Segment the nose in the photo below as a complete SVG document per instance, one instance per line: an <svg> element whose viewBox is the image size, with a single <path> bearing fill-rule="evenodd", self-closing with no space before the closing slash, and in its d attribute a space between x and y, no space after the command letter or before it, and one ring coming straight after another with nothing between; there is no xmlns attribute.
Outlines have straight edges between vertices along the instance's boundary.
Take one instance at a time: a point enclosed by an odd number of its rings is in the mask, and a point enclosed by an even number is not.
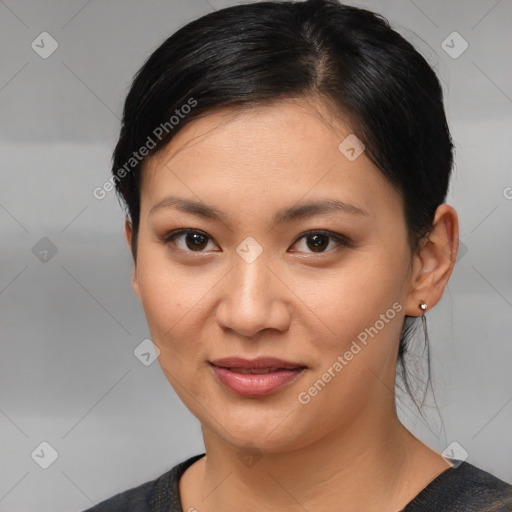
<svg viewBox="0 0 512 512"><path fill-rule="evenodd" d="M273 329L284 332L289 329L291 314L290 315L291 306L290 299L293 295L276 271L269 267L269 260L262 254L253 263L248 263L241 258L236 257L233 268L223 281L223 285L220 291L222 297L216 311L216 321L222 328L230 330L244 337L255 337L262 331L266 329Z"/></svg>

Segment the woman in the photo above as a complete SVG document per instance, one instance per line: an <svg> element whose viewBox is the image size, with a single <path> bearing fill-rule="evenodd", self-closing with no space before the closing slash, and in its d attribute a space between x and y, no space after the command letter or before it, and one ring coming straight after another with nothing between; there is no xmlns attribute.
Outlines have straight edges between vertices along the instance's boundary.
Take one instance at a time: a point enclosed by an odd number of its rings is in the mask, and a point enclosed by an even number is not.
<svg viewBox="0 0 512 512"><path fill-rule="evenodd" d="M512 511L512 486L465 462L449 461L414 437L397 419L394 390L397 367L401 372L412 325L440 300L452 272L458 248L458 221L456 211L445 202L452 165L452 144L445 117L439 80L423 58L377 14L325 0L302 2L266 2L228 8L200 18L175 33L154 52L136 76L126 100L121 133L114 154L112 181L127 207L126 237L134 258L133 287L142 304L163 372L181 399L201 423L206 452L182 462L157 479L108 499L89 511L352 511Z"/></svg>

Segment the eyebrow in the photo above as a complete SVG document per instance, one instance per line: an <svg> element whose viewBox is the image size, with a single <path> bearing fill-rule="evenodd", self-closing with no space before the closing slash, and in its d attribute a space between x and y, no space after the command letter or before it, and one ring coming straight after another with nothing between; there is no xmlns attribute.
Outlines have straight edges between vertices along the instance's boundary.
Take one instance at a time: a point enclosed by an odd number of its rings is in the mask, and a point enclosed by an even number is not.
<svg viewBox="0 0 512 512"><path fill-rule="evenodd" d="M342 212L354 215L361 215L370 216L367 211L357 206L335 199L329 198L287 208L283 208L277 211L273 219L274 224L279 224L289 222L301 218L332 212ZM228 218L226 213L204 203L176 197L166 197L153 206L150 210L149 215L153 215L156 211L165 208L174 207L183 212L219 221L226 222Z"/></svg>

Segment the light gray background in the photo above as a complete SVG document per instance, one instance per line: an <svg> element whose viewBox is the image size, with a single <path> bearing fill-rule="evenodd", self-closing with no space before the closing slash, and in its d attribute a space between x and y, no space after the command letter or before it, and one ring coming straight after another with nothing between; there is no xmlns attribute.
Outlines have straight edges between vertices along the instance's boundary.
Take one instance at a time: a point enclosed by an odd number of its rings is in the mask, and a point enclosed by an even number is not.
<svg viewBox="0 0 512 512"><path fill-rule="evenodd" d="M109 177L110 156L118 134L122 104L133 74L156 47L177 28L200 15L235 2L216 0L145 1L95 0L52 1L0 0L0 104L2 119L0 137L1 180L0 195L1 257L0 278L0 511L79 511L123 490L158 476L177 463L204 450L198 422L182 405L156 363L146 367L132 353L148 332L142 309L130 287L131 258L123 238L123 215L113 191L101 202L91 192ZM374 0L355 4L379 11L422 52L439 73L445 90L447 112L456 147L456 166L448 201L459 211L462 245L458 263L441 304L427 314L433 357L434 382L445 429L437 432L438 418L432 413L431 430L406 406L400 413L416 435L440 451L455 440L469 452L469 461L512 483L512 385L510 332L512 327L511 133L512 92L510 63L512 4L510 0L451 1L441 0ZM60 46L48 59L42 59L30 46L42 31L48 31ZM42 469L30 456L43 440L58 452L58 459L47 469ZM455 30L470 44L467 50L455 60L440 45ZM31 249L44 236L56 245L57 253L42 263Z"/></svg>

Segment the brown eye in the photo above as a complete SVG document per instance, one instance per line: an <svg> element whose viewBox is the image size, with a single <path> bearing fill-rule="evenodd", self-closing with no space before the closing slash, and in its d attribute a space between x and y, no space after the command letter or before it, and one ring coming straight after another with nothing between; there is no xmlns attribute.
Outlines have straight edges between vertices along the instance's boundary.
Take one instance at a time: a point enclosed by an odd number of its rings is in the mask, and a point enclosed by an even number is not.
<svg viewBox="0 0 512 512"><path fill-rule="evenodd" d="M199 233L189 233L185 235L185 242L188 248L192 250L200 250L204 248L207 244L207 237Z"/></svg>
<svg viewBox="0 0 512 512"><path fill-rule="evenodd" d="M208 243L211 239L207 234L201 231L193 229L180 229L165 236L162 240L167 244L172 244L177 246L179 250L187 252L202 252L207 247Z"/></svg>
<svg viewBox="0 0 512 512"><path fill-rule="evenodd" d="M325 235L319 234L312 235L308 235L305 240L309 240L308 247L312 249L315 252L322 252L329 244L329 237Z"/></svg>
<svg viewBox="0 0 512 512"><path fill-rule="evenodd" d="M294 245L303 240L306 240L305 246L310 252L317 253L331 252L326 250L333 241L334 249L341 247L345 247L349 245L348 240L344 236L329 232L323 231L311 231L301 235ZM307 251L297 251L300 252L309 252Z"/></svg>

